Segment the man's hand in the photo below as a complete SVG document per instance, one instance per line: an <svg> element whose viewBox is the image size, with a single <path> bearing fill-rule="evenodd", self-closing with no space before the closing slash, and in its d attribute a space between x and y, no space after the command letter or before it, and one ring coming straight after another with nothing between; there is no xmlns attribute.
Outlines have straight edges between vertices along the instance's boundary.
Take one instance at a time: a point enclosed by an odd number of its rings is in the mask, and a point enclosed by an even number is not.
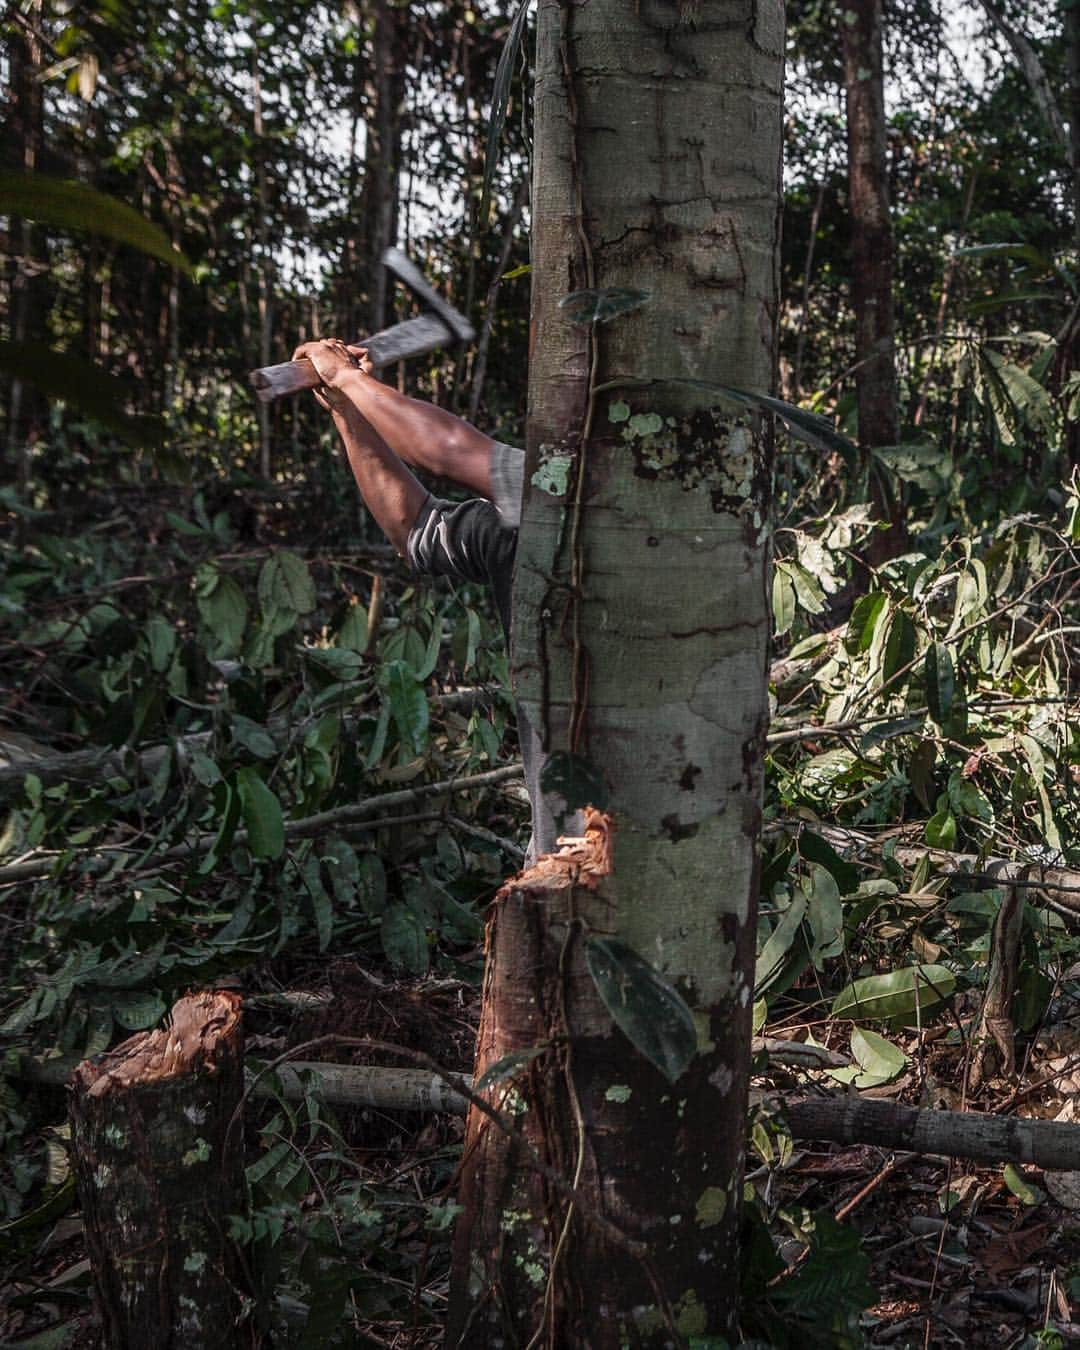
<svg viewBox="0 0 1080 1350"><path fill-rule="evenodd" d="M370 377L374 377L375 371L365 347L348 345L336 338L302 344L293 353L293 360L306 359L311 362L320 378L321 384L315 395L322 406L333 412L346 413L351 405L342 391L342 376L357 370Z"/></svg>

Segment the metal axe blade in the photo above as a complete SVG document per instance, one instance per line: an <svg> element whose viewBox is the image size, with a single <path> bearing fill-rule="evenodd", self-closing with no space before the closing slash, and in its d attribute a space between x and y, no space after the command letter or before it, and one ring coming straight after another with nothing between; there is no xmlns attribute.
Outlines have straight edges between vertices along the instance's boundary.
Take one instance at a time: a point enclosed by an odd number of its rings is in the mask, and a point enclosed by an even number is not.
<svg viewBox="0 0 1080 1350"><path fill-rule="evenodd" d="M442 298L430 285L418 267L398 248L389 248L383 256L383 264L421 300L429 312L390 327L368 337L358 339L358 344L366 346L373 365L378 369L456 341L472 341L474 329L468 320ZM319 380L310 360L286 362L252 371L249 378L260 401L271 402L281 397L318 386Z"/></svg>

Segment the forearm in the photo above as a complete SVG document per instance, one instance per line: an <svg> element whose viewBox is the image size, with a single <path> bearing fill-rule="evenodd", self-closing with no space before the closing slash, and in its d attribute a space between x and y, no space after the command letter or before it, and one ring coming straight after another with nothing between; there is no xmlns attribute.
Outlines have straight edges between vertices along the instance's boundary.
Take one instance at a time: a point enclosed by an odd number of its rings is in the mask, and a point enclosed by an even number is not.
<svg viewBox="0 0 1080 1350"><path fill-rule="evenodd" d="M433 405L404 395L358 370L344 372L337 381L338 388L382 440L386 447L401 459L432 474L450 479L489 499L493 496L491 459L494 441L463 419Z"/></svg>
<svg viewBox="0 0 1080 1350"><path fill-rule="evenodd" d="M343 412L334 410L334 422L340 434L355 481L368 509L397 552L404 556L409 535L428 493L374 427L354 411Z"/></svg>

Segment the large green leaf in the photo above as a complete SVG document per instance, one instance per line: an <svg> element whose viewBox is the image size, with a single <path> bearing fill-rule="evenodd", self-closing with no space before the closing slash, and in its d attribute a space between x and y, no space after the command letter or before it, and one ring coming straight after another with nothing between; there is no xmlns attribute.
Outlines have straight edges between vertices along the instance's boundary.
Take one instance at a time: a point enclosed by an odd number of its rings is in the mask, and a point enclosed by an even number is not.
<svg viewBox="0 0 1080 1350"><path fill-rule="evenodd" d="M131 415L124 410L130 399L130 390L126 384L90 363L39 343L20 341L0 341L0 371L34 386L51 399L69 403L116 434L130 446L154 448L161 443L164 427L159 418L147 415Z"/></svg>
<svg viewBox="0 0 1080 1350"><path fill-rule="evenodd" d="M931 717L940 725L947 719L953 700L955 689L955 677L951 655L947 646L940 642L934 642L928 647L925 660L925 672L927 691L927 701Z"/></svg>
<svg viewBox="0 0 1080 1350"><path fill-rule="evenodd" d="M618 1027L637 1049L672 1083L682 1075L696 1052L697 1034L692 1014L681 996L654 968L629 946L617 939L595 936L588 937L585 946L586 963L602 1001Z"/></svg>
<svg viewBox="0 0 1080 1350"><path fill-rule="evenodd" d="M307 564L295 554L287 550L278 550L263 564L258 581L258 596L261 608L267 613L277 610L290 610L298 614L308 614L316 607L316 596L314 584Z"/></svg>
<svg viewBox="0 0 1080 1350"><path fill-rule="evenodd" d="M479 229L486 228L492 184L499 153L499 145L506 117L514 68L523 39L531 0L522 0L514 16L497 64L492 91L481 199L478 220Z"/></svg>
<svg viewBox="0 0 1080 1350"><path fill-rule="evenodd" d="M808 960L808 956L802 958L799 953L805 951L805 944L797 951L796 944L800 941L800 928L806 916L807 902L803 894L796 894L780 918L758 957L755 969L755 998L759 997L781 979L792 958Z"/></svg>
<svg viewBox="0 0 1080 1350"><path fill-rule="evenodd" d="M930 964L901 967L886 974L859 979L846 986L834 1000L831 1011L833 1016L870 1020L909 1017L918 1009L923 1012L950 997L955 990L956 980L953 972L944 966Z"/></svg>
<svg viewBox="0 0 1080 1350"><path fill-rule="evenodd" d="M277 796L263 781L254 767L243 767L237 770L236 779L242 813L252 854L258 859L274 859L280 857L284 849L284 826L282 809Z"/></svg>
<svg viewBox="0 0 1080 1350"><path fill-rule="evenodd" d="M422 686L408 664L402 660L393 660L384 664L379 673L379 682L384 692L402 744L415 754L421 753L426 746L429 724L429 708L427 698Z"/></svg>
<svg viewBox="0 0 1080 1350"><path fill-rule="evenodd" d="M820 415L771 396L720 385L709 386L726 398L745 405L754 406L779 416L785 423L792 435L815 448L840 454L853 466L858 462L859 452L854 443L837 431L827 419Z"/></svg>
<svg viewBox="0 0 1080 1350"><path fill-rule="evenodd" d="M61 228L98 234L135 248L187 272L191 272L191 263L172 244L162 229L128 205L83 183L53 178L38 174L4 173L0 175L0 214L16 216Z"/></svg>
<svg viewBox="0 0 1080 1350"><path fill-rule="evenodd" d="M381 925L381 939L384 952L392 965L414 974L422 974L427 971L429 960L429 950L424 925L415 913L402 904L392 904L383 915Z"/></svg>

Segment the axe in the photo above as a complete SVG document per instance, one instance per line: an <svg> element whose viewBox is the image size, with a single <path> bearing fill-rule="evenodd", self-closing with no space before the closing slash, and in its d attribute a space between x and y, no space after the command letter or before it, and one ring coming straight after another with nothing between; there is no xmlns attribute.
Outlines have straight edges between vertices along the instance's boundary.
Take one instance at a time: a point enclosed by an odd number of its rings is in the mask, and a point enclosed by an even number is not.
<svg viewBox="0 0 1080 1350"><path fill-rule="evenodd" d="M452 341L468 342L474 337L474 329L464 317L437 294L414 263L399 249L391 247L383 255L383 265L423 302L428 312L385 329L358 342L366 347L374 367L380 369L406 358L425 353ZM268 402L299 391L318 387L320 380L311 362L303 358L251 371L250 379L260 401Z"/></svg>

